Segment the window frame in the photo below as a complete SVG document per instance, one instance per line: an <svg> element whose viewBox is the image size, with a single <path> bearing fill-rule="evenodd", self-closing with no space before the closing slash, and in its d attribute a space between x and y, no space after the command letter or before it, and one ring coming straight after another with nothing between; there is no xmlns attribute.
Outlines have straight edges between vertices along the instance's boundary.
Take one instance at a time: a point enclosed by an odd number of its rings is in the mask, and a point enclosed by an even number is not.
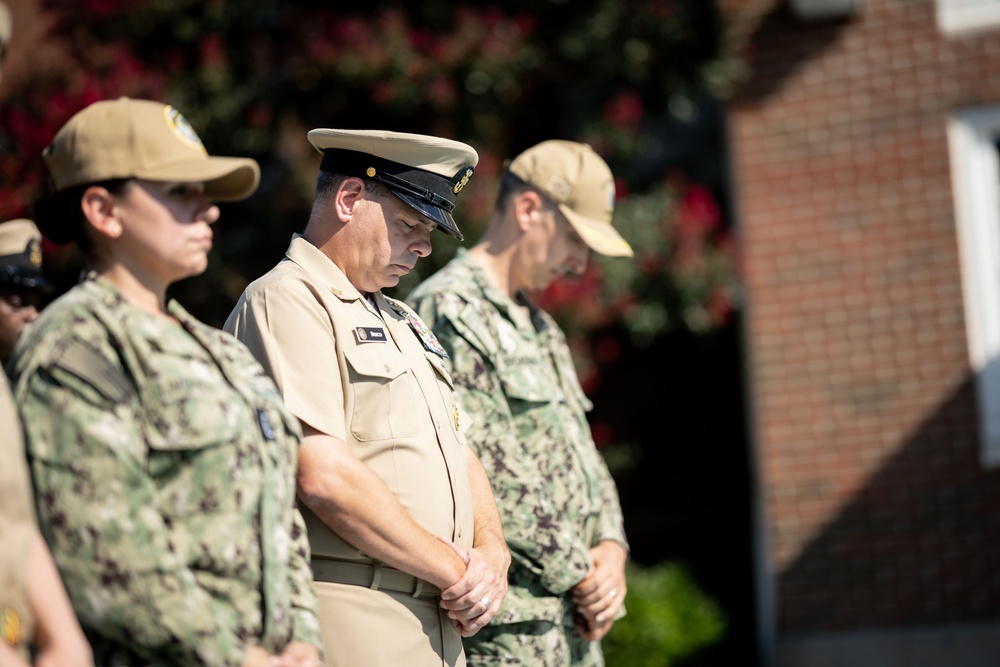
<svg viewBox="0 0 1000 667"><path fill-rule="evenodd" d="M958 111L952 115L948 128L953 197L960 254L964 306L970 363L973 374L979 410L980 460L985 468L1000 467L1000 105Z"/></svg>
<svg viewBox="0 0 1000 667"><path fill-rule="evenodd" d="M1000 27L1000 0L936 0L936 6L937 24L942 33L951 34L973 32Z"/></svg>

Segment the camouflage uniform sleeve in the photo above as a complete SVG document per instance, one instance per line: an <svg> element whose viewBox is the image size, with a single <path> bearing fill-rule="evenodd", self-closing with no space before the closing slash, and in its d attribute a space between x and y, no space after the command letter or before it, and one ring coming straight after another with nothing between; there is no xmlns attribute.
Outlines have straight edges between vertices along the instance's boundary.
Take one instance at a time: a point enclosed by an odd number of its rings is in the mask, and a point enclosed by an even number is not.
<svg viewBox="0 0 1000 667"><path fill-rule="evenodd" d="M493 487L506 539L515 565L534 573L546 589L556 595L564 593L582 580L592 565L589 555L589 545L582 542L577 530L565 520L540 471L546 467L539 460L539 453L528 452L517 436L517 428L506 397L493 371L494 364L489 357L489 347L462 318L452 313L437 312L431 298L421 302L417 312L428 322L434 322L433 329L449 354L453 379L463 410L470 415L472 423L465 435L482 462Z"/></svg>
<svg viewBox="0 0 1000 667"><path fill-rule="evenodd" d="M595 456L597 460L597 471L601 492L602 504L600 513L596 540L594 546L599 542L606 540L615 541L623 547L626 552L630 551L625 532L623 515L616 485L601 455L595 451Z"/></svg>
<svg viewBox="0 0 1000 667"><path fill-rule="evenodd" d="M24 376L18 389L19 406L33 469L41 529L52 550L83 628L128 648L142 659L156 664L229 666L242 664L246 645L237 635L239 620L228 606L219 604L198 584L193 573L177 558L163 519L155 508L152 485L145 471L143 433L136 415L134 400L110 401L97 388L57 365Z"/></svg>
<svg viewBox="0 0 1000 667"><path fill-rule="evenodd" d="M585 416L581 415L581 426L584 431L580 436L586 440L586 447L582 448L586 473L596 486L600 500L596 517L596 525L586 533L593 539L592 548L605 539L619 543L628 553L629 549L624 527L624 521L617 488L604 459L592 441ZM556 322L546 315L550 325L551 346L563 387L567 393L578 397L582 410L587 411L592 407L579 383L574 363L563 333Z"/></svg>
<svg viewBox="0 0 1000 667"><path fill-rule="evenodd" d="M293 515L289 564L291 583L291 604L293 612L292 640L307 643L317 647L321 661L324 659L324 650L317 612L318 603L312 586L313 576L310 564L310 549L306 526L299 510L293 507Z"/></svg>
<svg viewBox="0 0 1000 667"><path fill-rule="evenodd" d="M295 493L293 489L290 494L292 501L287 507L289 521L282 523L286 527L289 541L288 558L289 598L288 602L291 610L291 631L289 642L303 642L317 647L321 662L324 658L324 648L317 614L318 602L312 585L313 576L310 564L311 552L305 521L295 502ZM282 406L280 409L287 434L293 441L290 469L284 473L288 483L295 486L295 470L297 466L297 448L301 445L302 433L298 420ZM280 404L280 394L274 387L275 401ZM248 362L256 363L247 350Z"/></svg>

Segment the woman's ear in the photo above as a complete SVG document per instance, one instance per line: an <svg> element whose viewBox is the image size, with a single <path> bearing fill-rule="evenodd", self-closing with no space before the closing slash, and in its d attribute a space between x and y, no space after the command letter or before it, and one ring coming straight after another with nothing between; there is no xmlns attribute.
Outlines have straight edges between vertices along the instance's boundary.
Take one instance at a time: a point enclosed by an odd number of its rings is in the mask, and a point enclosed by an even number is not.
<svg viewBox="0 0 1000 667"><path fill-rule="evenodd" d="M544 203L540 195L536 192L532 190L527 190L515 196L513 207L514 216L520 230L525 232L540 222L540 215L544 209Z"/></svg>
<svg viewBox="0 0 1000 667"><path fill-rule="evenodd" d="M117 238L121 235L123 230L119 216L119 210L114 197L106 188L99 186L91 186L86 189L81 198L81 210L92 228L104 236L111 238Z"/></svg>
<svg viewBox="0 0 1000 667"><path fill-rule="evenodd" d="M361 200L366 189L363 181L360 178L352 177L344 180L338 187L334 195L333 202L334 213L340 221L346 224L351 220L354 215L357 204Z"/></svg>

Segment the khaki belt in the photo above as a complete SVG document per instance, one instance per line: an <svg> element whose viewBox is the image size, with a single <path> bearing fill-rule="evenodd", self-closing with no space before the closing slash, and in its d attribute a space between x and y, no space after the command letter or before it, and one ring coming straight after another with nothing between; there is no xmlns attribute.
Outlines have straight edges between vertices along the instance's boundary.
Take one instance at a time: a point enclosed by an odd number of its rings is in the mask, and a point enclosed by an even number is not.
<svg viewBox="0 0 1000 667"><path fill-rule="evenodd" d="M426 581L380 563L369 564L340 561L323 560L314 558L311 562L314 579L318 581L364 586L374 590L386 590L410 594L413 598L424 597L439 597L441 593L439 589Z"/></svg>

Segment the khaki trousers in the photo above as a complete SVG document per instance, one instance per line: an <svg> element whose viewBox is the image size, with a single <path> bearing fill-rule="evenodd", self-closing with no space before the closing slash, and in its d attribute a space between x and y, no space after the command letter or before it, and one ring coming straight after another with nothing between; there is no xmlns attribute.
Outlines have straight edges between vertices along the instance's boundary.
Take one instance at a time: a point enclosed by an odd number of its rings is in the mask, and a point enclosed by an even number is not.
<svg viewBox="0 0 1000 667"><path fill-rule="evenodd" d="M466 667L466 661L460 636L450 624L436 597L413 598L410 594L368 588L363 586L316 581L313 585L319 601L319 619L326 656L325 667Z"/></svg>

